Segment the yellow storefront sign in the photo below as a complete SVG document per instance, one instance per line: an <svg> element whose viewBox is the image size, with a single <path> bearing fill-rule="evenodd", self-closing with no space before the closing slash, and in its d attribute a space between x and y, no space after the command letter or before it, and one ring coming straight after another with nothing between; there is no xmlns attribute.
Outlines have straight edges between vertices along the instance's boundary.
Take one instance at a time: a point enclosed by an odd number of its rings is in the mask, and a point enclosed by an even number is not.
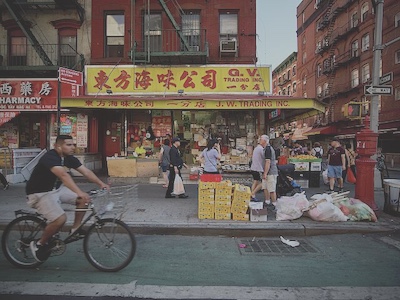
<svg viewBox="0 0 400 300"><path fill-rule="evenodd" d="M87 94L92 95L106 95L110 93L114 95L123 94L145 94L149 93L168 94L177 94L180 90L186 94L195 93L247 93L270 92L270 66L240 65L207 65L195 67L188 66L170 67L163 67L124 65L115 67L110 65L104 66L98 66L88 65L85 69L87 89Z"/></svg>
<svg viewBox="0 0 400 300"><path fill-rule="evenodd" d="M88 97L86 98L63 98L60 105L64 108L72 107L77 108L121 109L157 109L180 110L210 110L214 109L223 110L263 109L310 109L312 108L324 112L326 107L312 99L304 99L300 98L288 99L271 99L261 98L258 100L226 100L192 99L159 99L155 100L145 99L101 99Z"/></svg>

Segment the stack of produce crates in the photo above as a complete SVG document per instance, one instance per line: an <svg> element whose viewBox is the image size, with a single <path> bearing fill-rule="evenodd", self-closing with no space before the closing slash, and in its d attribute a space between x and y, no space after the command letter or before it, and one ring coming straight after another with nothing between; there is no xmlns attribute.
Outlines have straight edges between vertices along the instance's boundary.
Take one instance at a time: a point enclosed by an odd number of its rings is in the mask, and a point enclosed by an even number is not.
<svg viewBox="0 0 400 300"><path fill-rule="evenodd" d="M215 219L218 220L230 220L231 218L231 207L232 191L233 185L232 187L232 182L228 180L216 183L215 204Z"/></svg>
<svg viewBox="0 0 400 300"><path fill-rule="evenodd" d="M198 219L215 219L215 194L216 184L222 180L222 176L218 174L201 174L198 189Z"/></svg>
<svg viewBox="0 0 400 300"><path fill-rule="evenodd" d="M251 191L249 187L243 185L235 184L233 191L232 204L231 208L232 218L234 220L239 220L248 221L249 219L248 209L249 207L251 196Z"/></svg>

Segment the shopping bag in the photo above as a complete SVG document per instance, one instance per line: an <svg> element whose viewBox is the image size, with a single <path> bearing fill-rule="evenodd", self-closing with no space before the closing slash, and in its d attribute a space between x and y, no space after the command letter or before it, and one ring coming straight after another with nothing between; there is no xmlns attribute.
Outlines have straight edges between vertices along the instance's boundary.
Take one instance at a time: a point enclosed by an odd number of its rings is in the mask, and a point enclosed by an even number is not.
<svg viewBox="0 0 400 300"><path fill-rule="evenodd" d="M352 170L350 169L352 168L347 168L347 175L346 177L348 182L354 184L356 183L356 178Z"/></svg>
<svg viewBox="0 0 400 300"><path fill-rule="evenodd" d="M180 195L185 193L185 191L182 179L178 174L176 174L174 182L174 186L172 194L176 195Z"/></svg>

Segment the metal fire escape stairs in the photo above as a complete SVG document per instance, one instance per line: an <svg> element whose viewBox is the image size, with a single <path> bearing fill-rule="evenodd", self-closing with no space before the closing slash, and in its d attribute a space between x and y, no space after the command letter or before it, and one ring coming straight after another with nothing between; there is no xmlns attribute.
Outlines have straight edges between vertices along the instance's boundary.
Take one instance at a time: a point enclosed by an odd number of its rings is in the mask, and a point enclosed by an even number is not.
<svg viewBox="0 0 400 300"><path fill-rule="evenodd" d="M180 27L174 18L167 4L164 0L159 0L160 4L167 16L177 33L178 36L186 52L190 50L190 46ZM140 59L136 58L136 50L137 46L136 42L135 42L131 51L131 58L134 65L137 63L149 63L150 61L150 53L147 52L149 51L145 51L146 55L143 59ZM179 8L181 14L183 13L177 0L173 0L175 5ZM150 11L150 7L147 7L145 10ZM149 5L151 4L146 4Z"/></svg>
<svg viewBox="0 0 400 300"><path fill-rule="evenodd" d="M334 30L336 18L339 13L339 8L333 10L333 6L336 0L330 0L327 8L326 15L329 23L326 37L324 42L330 43L329 44L328 52L329 56L329 61L328 59L330 65L327 70L326 75L328 79L328 85L329 101L330 111L327 122L333 122L333 117L334 107L337 93L333 89L336 73L335 48L335 43L336 41L332 38L332 34Z"/></svg>
<svg viewBox="0 0 400 300"><path fill-rule="evenodd" d="M3 0L3 2L7 8L9 12L16 22L35 50L43 62L45 66L53 66L53 64L51 60L48 56L47 54L41 46L39 42L27 25L26 27L25 21L14 3L16 1L8 0Z"/></svg>
<svg viewBox="0 0 400 300"><path fill-rule="evenodd" d="M27 3L29 2L20 2L13 0L2 0L11 15L18 25L38 55L46 66L53 66L53 63L33 33L27 25L26 27L26 22L23 17L20 13L20 9L17 5L21 6L24 5L29 6L33 9L51 8L54 9L76 9L79 16L80 22L82 24L85 18L85 9L81 6L77 0L60 0L37 2ZM81 62L84 60L83 55L81 55Z"/></svg>

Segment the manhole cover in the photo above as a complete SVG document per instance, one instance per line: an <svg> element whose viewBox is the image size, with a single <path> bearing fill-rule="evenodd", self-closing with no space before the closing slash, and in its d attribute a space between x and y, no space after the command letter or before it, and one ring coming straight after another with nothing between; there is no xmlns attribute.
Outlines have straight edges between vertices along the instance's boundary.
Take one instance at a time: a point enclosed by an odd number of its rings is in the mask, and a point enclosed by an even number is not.
<svg viewBox="0 0 400 300"><path fill-rule="evenodd" d="M299 254L316 253L320 251L305 240L296 240L301 244L296 247L292 247L283 243L282 243L280 239L249 239L242 239L237 242L243 246L238 248L242 254L277 255L288 255Z"/></svg>

